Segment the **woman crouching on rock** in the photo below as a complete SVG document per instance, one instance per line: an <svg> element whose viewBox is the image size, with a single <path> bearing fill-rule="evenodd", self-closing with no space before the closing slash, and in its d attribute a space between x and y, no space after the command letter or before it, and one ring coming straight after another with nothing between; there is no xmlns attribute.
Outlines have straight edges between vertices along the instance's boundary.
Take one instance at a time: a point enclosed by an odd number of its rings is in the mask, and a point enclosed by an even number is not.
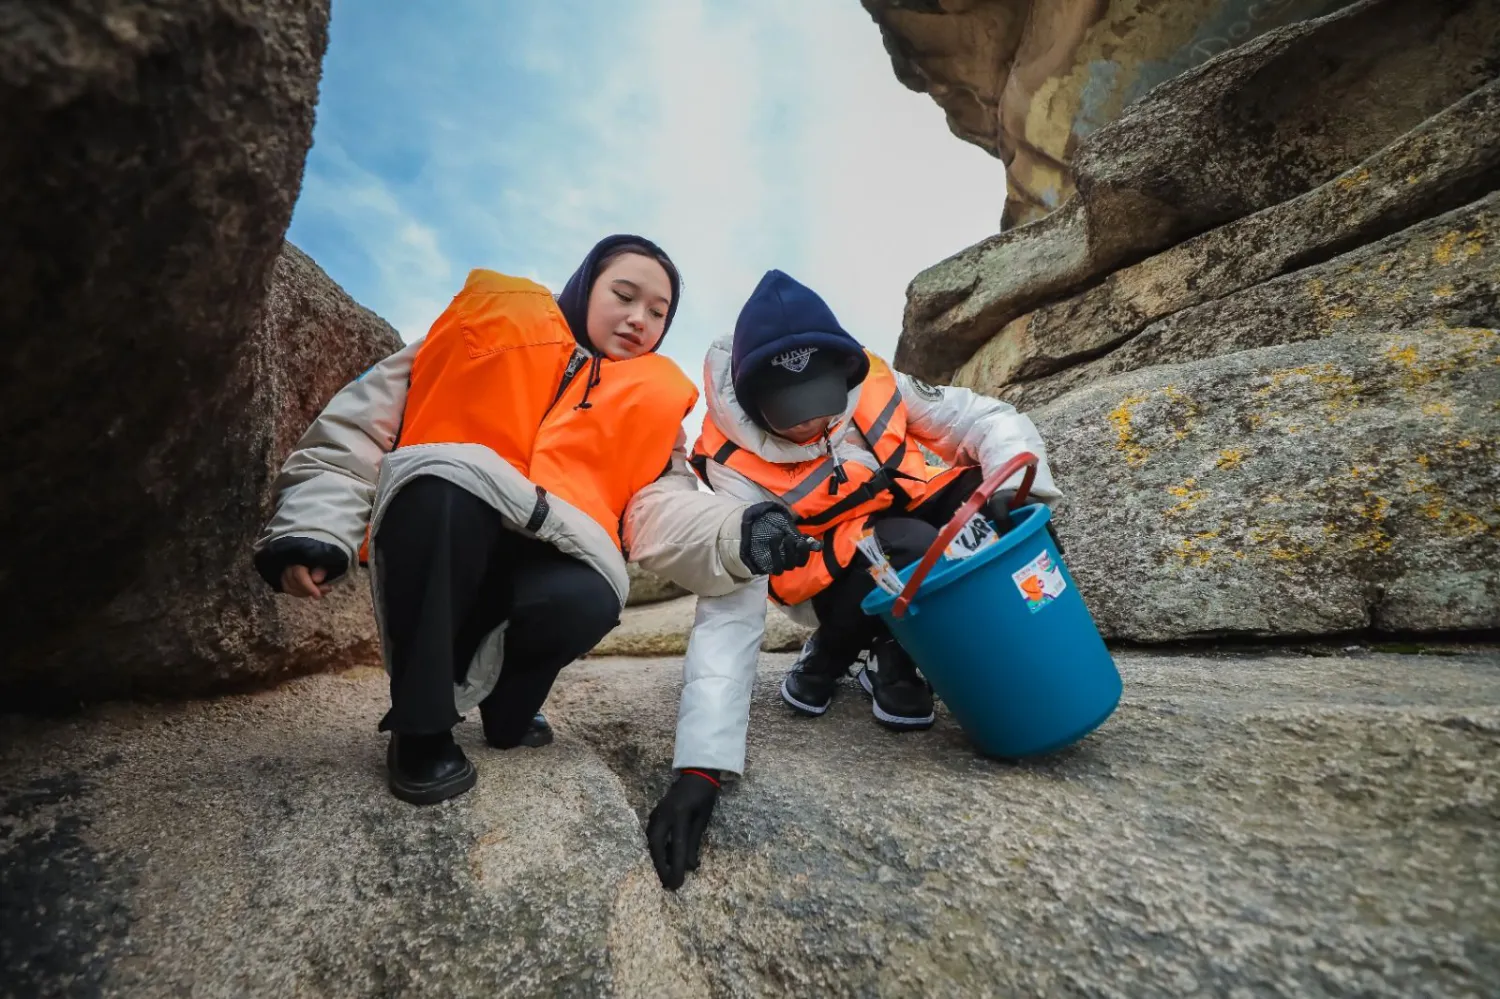
<svg viewBox="0 0 1500 999"><path fill-rule="evenodd" d="M276 482L277 511L255 548L255 567L275 590L318 599L358 556L368 560L392 704L378 728L391 733L387 759L391 793L416 805L442 801L471 789L477 772L451 734L462 712L478 707L487 743L500 749L551 742L551 729L539 712L560 669L593 648L617 623L629 588L621 543L622 523L635 502L670 501L693 487L681 424L697 400L697 389L673 362L656 353L679 305L679 273L664 251L641 237L617 234L597 244L557 297L528 280L476 269L425 338L384 360L336 395L298 443ZM737 539L742 526L731 510L724 526L726 540Z"/></svg>

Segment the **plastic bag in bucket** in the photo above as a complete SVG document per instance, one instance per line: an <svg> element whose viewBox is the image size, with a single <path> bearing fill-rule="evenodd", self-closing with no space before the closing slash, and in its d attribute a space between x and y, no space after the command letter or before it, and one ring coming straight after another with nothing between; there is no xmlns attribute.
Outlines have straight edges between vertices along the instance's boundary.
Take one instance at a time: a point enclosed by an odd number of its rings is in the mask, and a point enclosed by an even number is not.
<svg viewBox="0 0 1500 999"><path fill-rule="evenodd" d="M1007 758L1039 755L1059 750L1081 739L1103 723L1117 706L1122 690L1121 677L1048 531L1050 511L1044 504L1025 504L1039 462L1035 455L1023 452L985 481L956 513L921 561L898 573L905 587L899 596L877 588L861 604L865 613L881 616L975 745L985 754ZM980 510L1001 485L1024 467L1027 471L1012 506L1013 527L1003 535L985 531Z"/></svg>

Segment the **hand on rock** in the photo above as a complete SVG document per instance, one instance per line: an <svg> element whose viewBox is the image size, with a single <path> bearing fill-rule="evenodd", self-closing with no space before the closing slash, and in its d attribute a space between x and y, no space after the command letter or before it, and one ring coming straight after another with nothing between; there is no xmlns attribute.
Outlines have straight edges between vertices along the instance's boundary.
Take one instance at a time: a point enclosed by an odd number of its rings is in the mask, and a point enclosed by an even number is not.
<svg viewBox="0 0 1500 999"><path fill-rule="evenodd" d="M682 886L686 873L699 869L701 843L719 794L718 772L705 769L685 769L653 810L647 822L647 838L653 864L664 888L674 891Z"/></svg>

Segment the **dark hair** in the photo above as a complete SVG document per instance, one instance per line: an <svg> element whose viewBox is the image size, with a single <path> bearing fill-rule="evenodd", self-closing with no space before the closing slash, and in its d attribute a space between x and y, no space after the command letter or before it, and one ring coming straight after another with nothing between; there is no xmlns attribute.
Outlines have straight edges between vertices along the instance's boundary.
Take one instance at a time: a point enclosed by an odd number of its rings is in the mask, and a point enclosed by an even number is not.
<svg viewBox="0 0 1500 999"><path fill-rule="evenodd" d="M676 267L663 250L644 237L628 234L616 234L601 240L590 252L568 280L557 297L558 306L579 344L591 353L594 349L587 338L587 312L589 299L600 273L610 261L624 254L634 254L657 261L667 273L671 286L671 299L668 304L663 330L663 337L670 327L681 297L680 277Z"/></svg>
<svg viewBox="0 0 1500 999"><path fill-rule="evenodd" d="M626 243L610 249L599 258L594 275L594 281L616 258L633 254L654 260L660 264L667 273L673 293L673 305L681 293L681 278L676 266L664 251L655 250L642 244Z"/></svg>

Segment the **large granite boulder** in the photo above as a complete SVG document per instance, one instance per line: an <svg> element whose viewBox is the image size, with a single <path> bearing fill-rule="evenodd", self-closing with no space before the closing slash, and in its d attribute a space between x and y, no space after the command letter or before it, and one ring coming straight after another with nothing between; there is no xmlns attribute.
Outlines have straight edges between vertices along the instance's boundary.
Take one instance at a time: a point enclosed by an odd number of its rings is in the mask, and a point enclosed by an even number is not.
<svg viewBox="0 0 1500 999"><path fill-rule="evenodd" d="M1332 15L1270 32L1152 90L1082 144L1073 162L1077 195L1039 222L989 238L925 270L911 282L896 362L904 371L943 381L1011 321L1048 302L1083 289L1117 269L1209 229L1289 200L1329 181L1492 80L1500 66L1500 5L1491 0L1451 0L1423 5L1392 0L1365 0Z"/></svg>
<svg viewBox="0 0 1500 999"><path fill-rule="evenodd" d="M271 273L296 198L311 131L329 15L327 0L222 0L55 2L21 0L0 10L0 218L0 327L7 331L0 359L0 436L6 441L6 465L0 473L0 518L6 549L0 576L0 625L7 647L0 696L9 705L33 681L78 697L148 688L185 692L205 685L200 668L115 651L131 644L109 606L123 600L140 607L140 628L175 602L198 603L211 620L222 574L240 559L240 524L219 519L253 491L245 483L262 475L263 456L234 443L247 441L255 380L244 377L245 345L255 339ZM189 550L178 545L184 534L217 540Z"/></svg>
<svg viewBox="0 0 1500 999"><path fill-rule="evenodd" d="M1329 260L1165 316L1096 357L1097 351L1074 356L1071 363L1044 377L998 384L987 378L983 359L977 358L955 379L1029 409L1056 398L1070 390L1122 372L1231 354L1237 351L1349 333L1429 325L1440 328L1494 325L1500 316L1500 244L1491 235L1500 224L1500 193L1496 193Z"/></svg>
<svg viewBox="0 0 1500 999"><path fill-rule="evenodd" d="M1201 319L1200 328L1217 324L1220 316L1184 310L1252 288L1292 271L1303 270L1297 281L1269 285L1249 295L1265 306L1281 295L1347 281L1357 263L1367 275L1360 289L1346 288L1338 304L1321 300L1313 307L1322 316L1262 322L1263 336L1292 340L1327 326L1341 314L1370 316L1374 302L1387 303L1399 284L1404 311L1420 308L1425 296L1448 289L1429 303L1448 310L1455 302L1454 273L1462 274L1470 294L1481 297L1484 285L1493 285L1493 249L1486 245L1488 262L1447 245L1474 228L1463 218L1421 227L1415 224L1458 208L1500 186L1500 81L1496 79L1330 181L1305 194L1208 231L1110 275L1084 292L1046 305L1007 324L956 372L955 382L1014 400L1056 396L1060 382L1046 383L1044 376L1063 370L1093 370L1087 362L1120 346L1156 321L1177 314ZM1338 278L1315 265L1379 239L1382 245L1350 255ZM1209 350L1221 350L1214 336L1198 337ZM1388 273L1395 262L1410 274Z"/></svg>
<svg viewBox="0 0 1500 999"><path fill-rule="evenodd" d="M1500 298L1500 2L1361 0L1328 16L1274 29L1156 87L1082 142L1072 158L1077 194L1042 220L992 238L925 271L911 284L898 364L1008 400L1036 419L1066 499L1058 513L1068 561L1106 637L1142 642L1352 633L1431 633L1500 628L1500 512L1494 505L1500 444L1500 354L1495 334Z"/></svg>
<svg viewBox="0 0 1500 999"><path fill-rule="evenodd" d="M1005 162L1008 194L1001 228L1028 223L1055 209L1073 193L1072 161L1079 142L1118 116L1125 106L1165 81L1271 29L1333 11L1350 0L1177 0L1171 3L1144 4L1128 0L862 0L880 28L898 79L913 90L930 94L945 111L953 133L982 147Z"/></svg>
<svg viewBox="0 0 1500 999"><path fill-rule="evenodd" d="M548 709L559 739L544 750L489 751L472 721L458 730L480 773L476 790L442 807L411 808L383 789L383 678L375 669L301 679L273 692L172 707L109 706L68 721L0 718L0 982L15 995L245 995L623 996L1307 995L1381 997L1493 994L1500 983L1500 856L1493 831L1500 818L1500 658L1490 655L1128 654L1119 655L1126 693L1117 715L1075 750L1031 764L1000 764L976 757L942 707L933 732L898 736L880 729L851 681L822 720L793 717L775 693L790 656L767 657L753 686L749 772L720 799L699 871L676 896L661 891L648 864L640 821L667 783L680 676L677 660L589 661L564 670Z"/></svg>
<svg viewBox="0 0 1500 999"><path fill-rule="evenodd" d="M1431 326L1332 336L1172 365L1153 366L1069 393L1032 413L1056 458L1054 469L1067 498L1058 515L1069 564L1103 632L1109 637L1151 642L1224 636L1311 635L1351 632L1424 633L1500 629L1500 377L1500 335L1494 328Z"/></svg>
<svg viewBox="0 0 1500 999"><path fill-rule="evenodd" d="M238 346L226 346L233 365L200 419L215 420L212 445L173 469L185 479L162 484L174 497L176 514L155 535L138 540L130 572L111 599L76 616L68 628L39 637L0 672L0 702L38 706L125 696L185 696L271 683L297 674L380 661L367 575L358 568L324 600L311 602L273 594L250 565L250 546L271 513L273 480L288 452L331 396L375 361L401 348L400 338L388 324L350 299L313 261L291 244L282 244L259 326ZM196 436L201 427L180 428Z"/></svg>

